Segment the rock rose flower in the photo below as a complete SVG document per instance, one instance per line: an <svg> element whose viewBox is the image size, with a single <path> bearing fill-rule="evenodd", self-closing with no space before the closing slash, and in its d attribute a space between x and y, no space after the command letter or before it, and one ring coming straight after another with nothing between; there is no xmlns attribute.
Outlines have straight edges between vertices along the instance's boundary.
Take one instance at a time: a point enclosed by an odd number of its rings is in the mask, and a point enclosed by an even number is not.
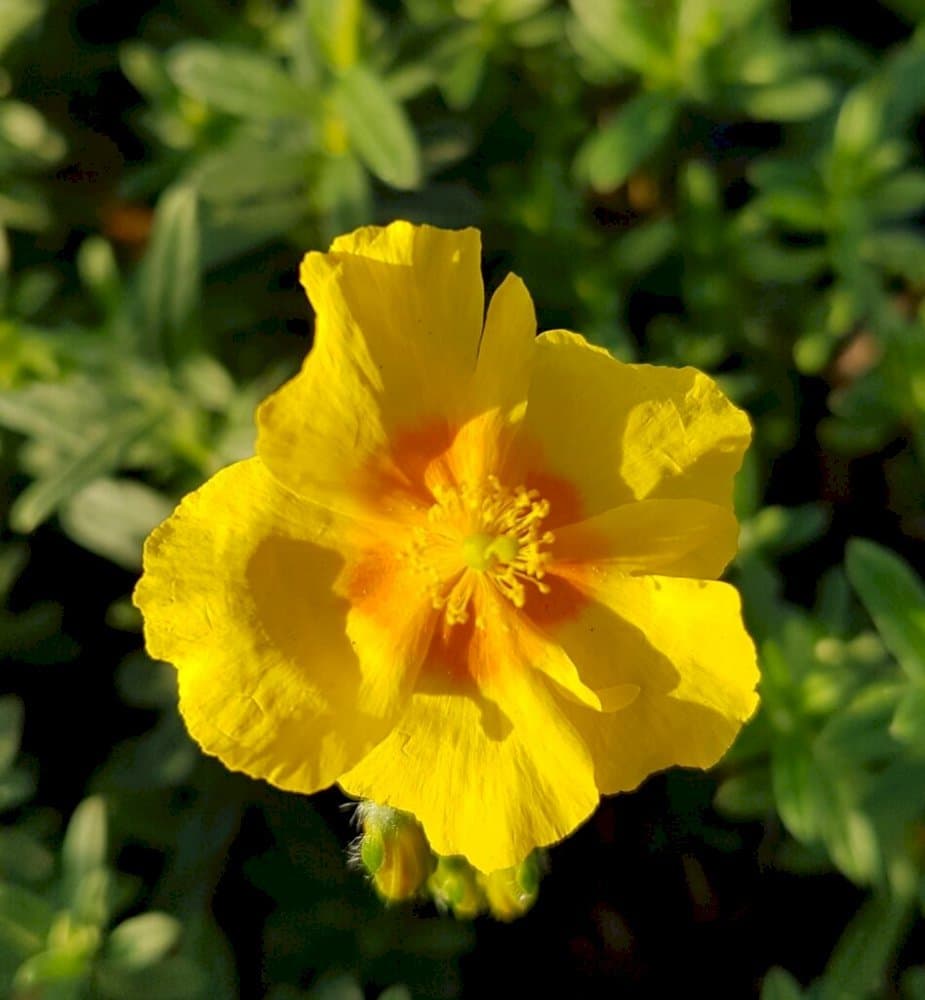
<svg viewBox="0 0 925 1000"><path fill-rule="evenodd" d="M258 413L257 456L224 469L189 496L149 538L135 601L143 613L148 651L178 667L181 711L194 740L228 766L288 790L309 793L336 782L349 794L413 813L439 855L462 855L484 872L514 866L534 848L564 838L592 813L601 795L634 788L651 772L676 764L706 768L718 760L756 706L756 663L734 588L717 580L736 550L737 526L731 506L732 482L750 438L749 421L707 376L695 370L622 364L575 333L554 330L537 337L534 307L522 281L510 274L484 309L479 234L398 223L337 238L328 253L309 252L300 274L317 316L314 345L300 373L262 404Z"/></svg>

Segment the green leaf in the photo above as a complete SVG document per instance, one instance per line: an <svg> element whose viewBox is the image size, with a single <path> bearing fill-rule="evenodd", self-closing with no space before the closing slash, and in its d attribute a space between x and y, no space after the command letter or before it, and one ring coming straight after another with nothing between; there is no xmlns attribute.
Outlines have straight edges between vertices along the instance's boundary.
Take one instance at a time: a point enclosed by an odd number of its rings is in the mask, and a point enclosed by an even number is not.
<svg viewBox="0 0 925 1000"><path fill-rule="evenodd" d="M151 415L124 414L113 419L112 424L97 435L91 436L82 448L41 479L36 480L19 495L10 510L9 521L15 531L26 533L33 531L61 505L70 499L87 484L116 467L130 446L148 431L157 418Z"/></svg>
<svg viewBox="0 0 925 1000"><path fill-rule="evenodd" d="M916 284L925 282L925 236L915 230L898 228L884 230L868 234L861 242L860 253L864 261L877 267L889 274L894 274Z"/></svg>
<svg viewBox="0 0 925 1000"><path fill-rule="evenodd" d="M814 503L791 507L769 506L761 510L743 526L740 548L744 551L759 550L765 553L780 553L800 550L823 534L829 521L830 513L823 504Z"/></svg>
<svg viewBox="0 0 925 1000"><path fill-rule="evenodd" d="M36 785L34 777L28 772L21 770L10 770L0 776L0 812L11 810L28 801L34 793Z"/></svg>
<svg viewBox="0 0 925 1000"><path fill-rule="evenodd" d="M116 686L120 695L127 704L143 708L164 708L175 704L177 696L177 670L168 664L153 660L144 651L138 651L127 656L119 666L116 675Z"/></svg>
<svg viewBox="0 0 925 1000"><path fill-rule="evenodd" d="M887 179L869 194L866 205L872 217L883 220L896 220L919 214L925 209L925 171L909 169Z"/></svg>
<svg viewBox="0 0 925 1000"><path fill-rule="evenodd" d="M347 69L357 63L358 45L363 18L363 0L303 0L311 29L318 46L328 65L338 71Z"/></svg>
<svg viewBox="0 0 925 1000"><path fill-rule="evenodd" d="M308 996L313 1000L363 1000L364 995L362 990L354 976L346 974L324 976L313 988Z"/></svg>
<svg viewBox="0 0 925 1000"><path fill-rule="evenodd" d="M667 217L654 219L636 226L624 234L614 248L613 258L615 266L625 273L636 275L644 273L657 265L676 247L678 240L678 224Z"/></svg>
<svg viewBox="0 0 925 1000"><path fill-rule="evenodd" d="M111 243L102 237L94 235L83 240L77 252L76 263L82 283L106 315L112 315L119 306L122 293L121 280L114 250Z"/></svg>
<svg viewBox="0 0 925 1000"><path fill-rule="evenodd" d="M196 333L200 298L201 252L197 196L195 190L188 185L166 190L159 200L150 240L140 274L139 303L142 323L151 344L170 362L198 348Z"/></svg>
<svg viewBox="0 0 925 1000"><path fill-rule="evenodd" d="M891 957L901 940L911 914L911 908L907 902L884 897L874 897L864 904L843 933L836 946L823 977L817 987L818 1000L844 1000L848 997L857 998L879 995L885 985L884 978Z"/></svg>
<svg viewBox="0 0 925 1000"><path fill-rule="evenodd" d="M320 173L315 186L314 195L323 218L323 234L329 241L338 235L356 228L369 218L372 198L369 176L363 166L355 156L348 154L328 157L322 161Z"/></svg>
<svg viewBox="0 0 925 1000"><path fill-rule="evenodd" d="M38 882L46 880L53 873L55 860L53 854L34 837L25 831L16 827L0 827L0 879L11 877L20 882Z"/></svg>
<svg viewBox="0 0 925 1000"><path fill-rule="evenodd" d="M400 189L410 189L418 187L421 181L420 151L413 129L402 107L391 95L384 80L365 67L356 65L344 73L338 82L335 92L336 104L346 123L351 143L357 154L372 173L387 184Z"/></svg>
<svg viewBox="0 0 925 1000"><path fill-rule="evenodd" d="M898 740L921 752L925 750L925 687L915 687L911 688L898 706L890 726L890 733Z"/></svg>
<svg viewBox="0 0 925 1000"><path fill-rule="evenodd" d="M449 107L455 111L462 111L470 107L475 100L485 72L488 54L482 44L480 28L477 24L462 24L454 34L445 37L443 43L438 46L433 58L440 88Z"/></svg>
<svg viewBox="0 0 925 1000"><path fill-rule="evenodd" d="M182 932L182 926L175 918L161 912L151 911L123 921L110 933L106 947L106 957L115 964L132 969L150 966L162 959L178 945Z"/></svg>
<svg viewBox="0 0 925 1000"><path fill-rule="evenodd" d="M317 107L317 100L314 94L298 85L278 64L266 55L230 46L221 46L199 41L186 41L175 47L168 57L168 72L177 86L192 96L221 111L247 118L262 119L273 118L310 118Z"/></svg>
<svg viewBox="0 0 925 1000"><path fill-rule="evenodd" d="M584 32L620 67L630 68L648 78L667 79L674 75L674 70L669 18L660 19L654 8L644 6L636 0L571 0L571 6Z"/></svg>
<svg viewBox="0 0 925 1000"><path fill-rule="evenodd" d="M141 483L129 480L98 479L84 487L69 500L61 510L60 521L65 534L88 550L104 557L127 569L140 569L143 542L152 529L169 515L174 505L163 495Z"/></svg>
<svg viewBox="0 0 925 1000"><path fill-rule="evenodd" d="M84 991L85 978L90 971L92 956L87 946L49 949L26 960L17 971L13 984L15 996L38 996L45 1000L80 1000L86 995Z"/></svg>
<svg viewBox="0 0 925 1000"><path fill-rule="evenodd" d="M857 87L848 94L843 103L837 119L832 149L833 158L837 161L851 161L870 152L880 139L881 132L882 100L879 93L872 84L866 84Z"/></svg>
<svg viewBox="0 0 925 1000"><path fill-rule="evenodd" d="M820 794L825 786L825 778L819 771L810 749L802 739L780 739L775 746L772 761L772 778L774 795L781 818L794 837L803 842L813 842L821 836Z"/></svg>
<svg viewBox="0 0 925 1000"><path fill-rule="evenodd" d="M743 108L753 118L770 121L801 121L818 116L832 104L836 95L835 87L825 78L820 76L806 76L793 80L768 84L745 94L741 102Z"/></svg>
<svg viewBox="0 0 925 1000"><path fill-rule="evenodd" d="M21 36L25 34L42 17L46 9L46 0L13 0L0 4L0 56Z"/></svg>
<svg viewBox="0 0 925 1000"><path fill-rule="evenodd" d="M5 772L12 764L19 750L23 724L23 708L21 700L14 696L6 696L0 699L0 773Z"/></svg>
<svg viewBox="0 0 925 1000"><path fill-rule="evenodd" d="M204 1000L208 997L232 996L216 990L216 984L208 979L199 964L182 955L169 957L147 968L129 968L104 958L97 962L94 978L94 996L104 1000Z"/></svg>
<svg viewBox="0 0 925 1000"><path fill-rule="evenodd" d="M775 805L775 801L769 775L762 769L732 777L722 782L717 791L714 801L715 807L726 816L739 820L750 820L764 817L773 813Z"/></svg>
<svg viewBox="0 0 925 1000"><path fill-rule="evenodd" d="M846 568L850 582L873 620L884 643L911 679L925 683L925 587L906 562L887 549L869 540L852 539L846 547Z"/></svg>
<svg viewBox="0 0 925 1000"><path fill-rule="evenodd" d="M76 450L85 443L87 419L95 410L87 401L96 386L88 379L76 378L62 383L33 383L16 392L0 392L0 425L24 435L44 438L68 450Z"/></svg>
<svg viewBox="0 0 925 1000"><path fill-rule="evenodd" d="M802 1000L804 994L798 982L791 974L781 967L774 967L769 970L763 981L759 1000Z"/></svg>
<svg viewBox="0 0 925 1000"><path fill-rule="evenodd" d="M831 715L818 736L819 744L825 751L855 765L882 761L896 753L897 747L890 733L890 724L903 693L903 684L881 682L864 685L847 705ZM832 671L840 676L851 668L846 663L833 666Z"/></svg>
<svg viewBox="0 0 925 1000"><path fill-rule="evenodd" d="M189 176L190 181L204 201L220 204L247 201L267 201L287 196L296 203L309 185L313 174L312 160L317 152L307 141L291 149L279 148L278 144L260 145L259 139L249 135L199 159ZM297 208L293 206L293 221L297 220Z"/></svg>
<svg viewBox="0 0 925 1000"><path fill-rule="evenodd" d="M823 232L829 225L825 202L820 192L798 187L782 187L769 188L752 201L749 210L785 227L796 231L811 233Z"/></svg>
<svg viewBox="0 0 925 1000"><path fill-rule="evenodd" d="M107 850L107 822L105 802L99 795L85 799L77 806L68 825L62 848L62 864L66 879L75 882L105 865Z"/></svg>
<svg viewBox="0 0 925 1000"><path fill-rule="evenodd" d="M38 951L43 946L54 916L54 908L40 896L30 890L8 883L0 882L0 942L16 951L23 958Z"/></svg>
<svg viewBox="0 0 925 1000"><path fill-rule="evenodd" d="M611 191L623 183L631 173L663 143L673 128L678 112L678 106L674 96L662 93L642 93L628 101L612 119L593 134L579 149L575 163L575 170L579 179L601 192Z"/></svg>

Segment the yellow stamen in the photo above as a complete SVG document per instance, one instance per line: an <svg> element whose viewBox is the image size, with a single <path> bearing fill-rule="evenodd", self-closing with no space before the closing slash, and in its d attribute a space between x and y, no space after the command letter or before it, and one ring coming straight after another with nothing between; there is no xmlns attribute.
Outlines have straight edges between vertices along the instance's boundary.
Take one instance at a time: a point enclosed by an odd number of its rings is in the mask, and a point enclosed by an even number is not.
<svg viewBox="0 0 925 1000"><path fill-rule="evenodd" d="M509 600L519 609L526 604L527 584L532 584L542 593L549 593L549 586L541 581L550 555L546 549L555 539L551 532L541 530L541 523L549 514L549 503L535 491L520 487L510 491L496 477L492 476L477 487L462 483L455 487L441 486L434 489L435 502L427 514L428 527L416 531L409 553L416 567L426 576L434 607L445 609L445 619L449 625L467 622L468 607L475 589L475 573L481 573ZM441 573L437 565L450 566L450 571Z"/></svg>

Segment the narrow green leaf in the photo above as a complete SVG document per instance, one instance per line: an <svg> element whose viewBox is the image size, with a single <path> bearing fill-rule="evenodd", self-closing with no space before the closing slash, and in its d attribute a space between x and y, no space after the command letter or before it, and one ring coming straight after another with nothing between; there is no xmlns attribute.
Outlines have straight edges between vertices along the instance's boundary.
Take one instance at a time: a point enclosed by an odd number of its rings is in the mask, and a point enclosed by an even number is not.
<svg viewBox="0 0 925 1000"><path fill-rule="evenodd" d="M754 118L770 121L803 121L817 116L827 109L834 101L836 94L835 88L826 78L819 76L805 76L797 79L773 83L756 89L744 95L741 103L745 111Z"/></svg>
<svg viewBox="0 0 925 1000"><path fill-rule="evenodd" d="M51 925L54 915L54 908L40 896L30 890L8 883L0 882L0 941L15 950L23 957L36 952L42 947Z"/></svg>
<svg viewBox="0 0 925 1000"><path fill-rule="evenodd" d="M105 865L107 850L107 826L106 807L103 799L99 795L82 800L75 810L68 825L62 848L62 860L65 876L69 879L75 881Z"/></svg>
<svg viewBox="0 0 925 1000"><path fill-rule="evenodd" d="M9 46L32 27L42 16L46 9L45 0L15 0L0 4L0 56L4 53Z"/></svg>
<svg viewBox="0 0 925 1000"><path fill-rule="evenodd" d="M925 587L906 562L884 547L865 539L852 539L848 544L846 551L846 568L850 582L873 620L884 643L910 678L925 682Z"/></svg>
<svg viewBox="0 0 925 1000"><path fill-rule="evenodd" d="M278 117L310 117L317 105L314 95L300 86L269 56L230 46L222 46L200 41L186 41L171 50L168 62L168 72L177 86L192 96L221 111L249 118L262 119Z"/></svg>
<svg viewBox="0 0 925 1000"><path fill-rule="evenodd" d="M141 968L150 966L164 958L179 942L183 927L175 918L161 912L151 911L123 921L111 933L106 944L106 957L114 963L126 968Z"/></svg>
<svg viewBox="0 0 925 1000"><path fill-rule="evenodd" d="M19 750L23 723L23 708L21 700L14 696L6 696L0 699L0 773L6 771L13 762Z"/></svg>
<svg viewBox="0 0 925 1000"><path fill-rule="evenodd" d="M900 276L915 284L925 282L925 235L911 228L884 229L870 234L863 239L860 246L860 253L865 262L875 266L887 273Z"/></svg>
<svg viewBox="0 0 925 1000"><path fill-rule="evenodd" d="M674 125L679 108L673 96L661 93L641 93L627 102L613 118L592 135L581 147L575 160L575 170L580 180L591 185L596 190L607 193L622 184L632 172L664 142Z"/></svg>
<svg viewBox="0 0 925 1000"><path fill-rule="evenodd" d="M116 686L120 695L128 705L145 708L164 708L175 704L177 696L177 684L176 669L165 663L153 660L143 651L140 650L127 656L119 665L116 675Z"/></svg>
<svg viewBox="0 0 925 1000"><path fill-rule="evenodd" d="M143 542L152 529L170 514L173 504L163 495L139 482L103 478L90 483L74 495L63 507L60 513L60 521L65 534L88 550L104 557L127 569L140 569Z"/></svg>
<svg viewBox="0 0 925 1000"><path fill-rule="evenodd" d="M659 18L654 8L629 0L571 0L571 6L583 30L619 67L632 69L646 77L667 78L674 73L672 45L670 34L670 18Z"/></svg>
<svg viewBox="0 0 925 1000"><path fill-rule="evenodd" d="M199 310L201 269L201 243L196 192L191 186L170 188L162 195L158 203L151 238L140 274L139 299L143 327L155 351L170 361L193 351L199 346L195 335Z"/></svg>
<svg viewBox="0 0 925 1000"><path fill-rule="evenodd" d="M311 30L316 42L328 65L337 71L348 69L356 63L363 16L363 0L303 0Z"/></svg>
<svg viewBox="0 0 925 1000"><path fill-rule="evenodd" d="M890 733L898 740L919 751L925 751L925 688L916 686L910 689L898 706L890 726Z"/></svg>
<svg viewBox="0 0 925 1000"><path fill-rule="evenodd" d="M105 958L99 960L94 971L94 996L104 1000L201 1000L208 996L222 997L234 995L216 991L216 983L209 978L199 964L183 955L171 955L149 968L128 968L122 964L113 962Z"/></svg>
<svg viewBox="0 0 925 1000"><path fill-rule="evenodd" d="M777 554L801 549L823 534L831 514L823 504L813 503L791 507L773 506L765 507L744 525L740 545L743 551L759 550L764 552Z"/></svg>
<svg viewBox="0 0 925 1000"><path fill-rule="evenodd" d="M15 531L29 533L45 520L62 504L71 498L85 485L116 467L129 447L150 428L154 420L153 416L124 415L101 435L93 437L76 453L43 478L35 481L19 495L10 510L9 521Z"/></svg>
<svg viewBox="0 0 925 1000"><path fill-rule="evenodd" d="M866 206L872 217L883 220L897 220L920 214L925 208L925 170L909 169L887 179L868 195Z"/></svg>
<svg viewBox="0 0 925 1000"><path fill-rule="evenodd" d="M277 144L260 146L252 136L244 138L202 157L195 166L190 179L204 201L221 204L255 200L260 201L273 200L286 196L295 201L309 184L312 178L312 160L315 150L307 143L295 149L278 148ZM293 211L294 221L298 218Z"/></svg>
<svg viewBox="0 0 925 1000"><path fill-rule="evenodd" d="M763 981L759 1000L800 1000L804 995L799 983L791 974L781 967L774 967L769 970Z"/></svg>
<svg viewBox="0 0 925 1000"><path fill-rule="evenodd" d="M874 897L864 904L846 928L834 950L824 975L817 987L818 1000L841 1000L879 995L885 984L885 975L891 956L899 944L911 914L910 905L906 902L884 897Z"/></svg>
<svg viewBox="0 0 925 1000"><path fill-rule="evenodd" d="M11 810L28 801L33 795L35 791L35 779L31 774L23 770L13 769L0 776L0 812Z"/></svg>
<svg viewBox="0 0 925 1000"><path fill-rule="evenodd" d="M848 161L869 153L880 139L883 104L879 91L870 82L859 86L848 94L843 103L837 119L832 150L832 154L836 161Z"/></svg>
<svg viewBox="0 0 925 1000"><path fill-rule="evenodd" d="M79 447L86 441L87 425L95 414L96 404L93 400L94 384L88 379L76 378L62 383L33 383L16 392L0 392L0 425L23 435L45 438L64 449L72 450Z"/></svg>
<svg viewBox="0 0 925 1000"><path fill-rule="evenodd" d="M801 739L780 740L775 746L772 761L772 778L774 794L779 814L792 835L802 842L813 842L821 836L821 823L819 793L824 785L824 780L818 771L810 750Z"/></svg>
<svg viewBox="0 0 925 1000"><path fill-rule="evenodd" d="M0 879L10 877L19 882L40 882L49 878L54 870L55 859L53 854L38 840L24 830L14 826L0 827Z"/></svg>
<svg viewBox="0 0 925 1000"><path fill-rule="evenodd" d="M797 187L773 187L756 197L749 207L749 211L757 213L767 219L793 230L810 233L823 232L829 225L826 209L826 205L821 192Z"/></svg>
<svg viewBox="0 0 925 1000"><path fill-rule="evenodd" d="M396 188L409 189L417 187L421 181L421 167L419 146L410 122L401 106L392 96L383 80L367 68L355 64L339 79L335 93L336 104L345 121L353 148L371 172L386 183Z"/></svg>
<svg viewBox="0 0 925 1000"><path fill-rule="evenodd" d="M717 791L714 801L715 807L722 813L731 818L741 820L754 820L774 813L775 801L769 775L762 769L735 776L723 781Z"/></svg>
<svg viewBox="0 0 925 1000"><path fill-rule="evenodd" d="M87 994L83 990L85 978L90 970L92 956L90 948L86 946L74 947L51 948L27 959L17 971L13 984L15 997L37 995L52 1000L79 1000Z"/></svg>
<svg viewBox="0 0 925 1000"><path fill-rule="evenodd" d="M323 233L328 240L332 240L335 236L358 227L368 218L371 210L371 194L369 176L357 158L349 154L333 157L327 157L322 161L321 168L315 188L314 195L323 218Z"/></svg>

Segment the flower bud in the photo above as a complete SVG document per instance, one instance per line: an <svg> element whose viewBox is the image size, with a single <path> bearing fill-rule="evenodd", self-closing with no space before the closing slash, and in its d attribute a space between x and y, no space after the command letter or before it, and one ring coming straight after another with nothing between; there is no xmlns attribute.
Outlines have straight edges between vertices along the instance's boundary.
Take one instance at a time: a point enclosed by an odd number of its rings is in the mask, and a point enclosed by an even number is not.
<svg viewBox="0 0 925 1000"><path fill-rule="evenodd" d="M436 868L428 880L428 890L434 901L440 909L451 911L456 918L471 919L483 912L486 907L486 901L478 882L477 873L463 857L459 856L438 857Z"/></svg>
<svg viewBox="0 0 925 1000"><path fill-rule="evenodd" d="M542 855L535 851L517 866L485 874L479 872L478 881L486 899L490 913L498 920L511 921L524 915L536 901L542 869Z"/></svg>
<svg viewBox="0 0 925 1000"><path fill-rule="evenodd" d="M419 891L434 867L434 859L424 832L417 820L409 814L370 802L363 802L358 808L358 815L362 830L357 852L360 863L371 876L373 884L380 896L389 901L399 901L411 898Z"/></svg>

